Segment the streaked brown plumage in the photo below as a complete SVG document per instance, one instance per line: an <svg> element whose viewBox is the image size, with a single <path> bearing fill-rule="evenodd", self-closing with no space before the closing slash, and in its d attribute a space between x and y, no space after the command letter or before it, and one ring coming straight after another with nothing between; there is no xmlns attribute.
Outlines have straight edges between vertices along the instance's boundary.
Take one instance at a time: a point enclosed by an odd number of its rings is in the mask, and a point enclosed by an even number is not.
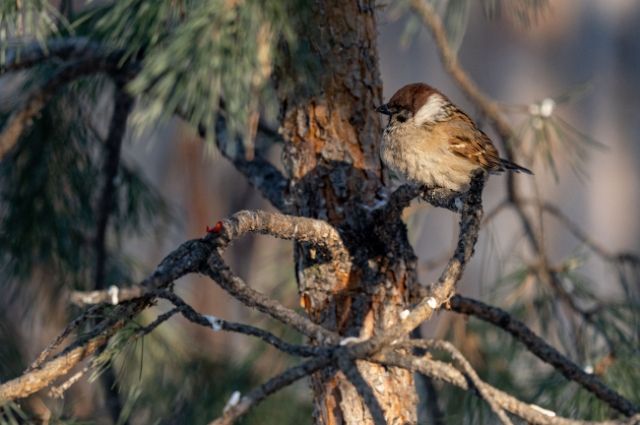
<svg viewBox="0 0 640 425"><path fill-rule="evenodd" d="M480 168L491 174L501 173L506 170L531 174L529 170L500 157L498 152L486 134L480 130L470 118L441 93L427 84L417 83L404 86L394 94L388 103L377 108L378 112L389 115L389 121L385 129L380 153L383 163L400 177L410 182L431 188L442 188L458 192L467 192L473 171Z"/></svg>

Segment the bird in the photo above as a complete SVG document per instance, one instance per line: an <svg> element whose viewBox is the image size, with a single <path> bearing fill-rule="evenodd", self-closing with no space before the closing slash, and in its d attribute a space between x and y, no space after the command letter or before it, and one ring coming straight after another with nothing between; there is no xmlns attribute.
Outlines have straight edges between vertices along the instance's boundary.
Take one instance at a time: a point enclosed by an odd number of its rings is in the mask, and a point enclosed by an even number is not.
<svg viewBox="0 0 640 425"><path fill-rule="evenodd" d="M498 174L508 171L520 173L533 174L529 169L501 157L490 139L474 122L471 118L457 107L441 92L425 83L414 83L403 86L395 93L386 104L379 105L375 110L390 117L384 130L380 151L381 162L405 182L428 189L441 189L452 192L456 196L468 192L472 178L479 170L484 170L483 175Z"/></svg>

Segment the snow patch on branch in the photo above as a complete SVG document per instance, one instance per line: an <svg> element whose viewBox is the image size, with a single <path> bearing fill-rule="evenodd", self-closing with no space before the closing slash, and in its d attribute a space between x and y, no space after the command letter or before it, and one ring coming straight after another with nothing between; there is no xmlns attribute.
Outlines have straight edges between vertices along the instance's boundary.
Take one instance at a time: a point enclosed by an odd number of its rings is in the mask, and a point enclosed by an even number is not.
<svg viewBox="0 0 640 425"><path fill-rule="evenodd" d="M223 412L227 412L230 409L235 406L240 402L241 398L241 392L236 390L231 395L224 407Z"/></svg>
<svg viewBox="0 0 640 425"><path fill-rule="evenodd" d="M204 316L207 320L214 331L221 331L223 326L223 320L214 316L208 315L204 315Z"/></svg>
<svg viewBox="0 0 640 425"><path fill-rule="evenodd" d="M110 297L110 301L112 305L117 305L119 302L119 290L118 286L114 285L111 285L108 289L107 293Z"/></svg>

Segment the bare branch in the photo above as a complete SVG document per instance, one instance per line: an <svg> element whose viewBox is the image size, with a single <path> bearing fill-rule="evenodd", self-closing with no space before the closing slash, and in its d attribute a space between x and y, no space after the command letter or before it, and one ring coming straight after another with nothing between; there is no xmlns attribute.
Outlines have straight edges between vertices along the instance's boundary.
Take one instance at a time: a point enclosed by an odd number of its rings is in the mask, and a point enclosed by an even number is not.
<svg viewBox="0 0 640 425"><path fill-rule="evenodd" d="M577 239L586 245L599 256L606 260L624 262L628 262L636 264L640 264L640 258L637 254L630 252L612 252L604 247L592 238L586 233L574 222L557 206L549 202L543 202L541 207L544 211L557 218L574 236ZM530 203L533 201L522 200L521 203Z"/></svg>
<svg viewBox="0 0 640 425"><path fill-rule="evenodd" d="M116 203L116 180L120 162L120 153L127 126L128 117L133 107L134 102L130 95L125 92L122 82L118 82L115 89L113 110L108 135L104 144L105 156L101 174L103 179L96 212L96 232L94 242L95 256L94 283L94 289L99 290L105 288L105 273L107 257L106 237L109 220Z"/></svg>
<svg viewBox="0 0 640 425"><path fill-rule="evenodd" d="M224 262L218 251L223 249L233 241L248 233L259 233L272 235L276 237L310 243L321 248L325 248L334 256L344 262L348 262L348 253L342 244L339 233L329 224L320 220L259 211L242 211L220 222L218 231L210 233L206 238L185 243L162 262L151 276L140 284L149 295L154 289L162 289L174 280L189 272L200 272L209 276L238 300L292 326L306 335L330 343L337 343L339 339L336 335L270 298L254 290L232 272ZM83 302L109 302L113 299L110 290L87 293L73 292L72 297ZM122 290L123 294L119 301L132 296L139 296L140 289L133 287L128 290Z"/></svg>
<svg viewBox="0 0 640 425"><path fill-rule="evenodd" d="M337 344L339 340L338 336L332 332L291 310L274 300L252 289L241 279L232 272L221 257L221 251L231 242L249 232L267 234L284 239L293 239L299 242L307 242L329 251L338 264L345 266L350 265L348 251L344 248L340 235L333 227L324 221L261 211L242 211L234 214L231 218L221 221L219 232L215 234L219 244L219 249L212 252L208 260L209 267L203 271L234 297L246 305L269 315L293 327L304 334L324 344Z"/></svg>
<svg viewBox="0 0 640 425"><path fill-rule="evenodd" d="M560 207L548 201L539 202L531 199L519 199L521 205L533 205L539 207L545 212L554 217L563 224L566 229L578 240L603 259L612 262L626 262L634 264L640 264L640 256L633 252L615 252L608 249L588 235L580 226L562 211ZM508 207L515 206L507 199L499 203L495 208L485 215L483 226Z"/></svg>
<svg viewBox="0 0 640 425"><path fill-rule="evenodd" d="M81 361L91 356L107 343L110 337L123 327L129 319L130 315L123 312L120 320L114 321L106 321L107 325L98 328L93 336L73 344L49 361L30 371L18 377L3 383L0 387L0 402L26 397L50 385L54 380L67 374Z"/></svg>
<svg viewBox="0 0 640 425"><path fill-rule="evenodd" d="M297 330L322 344L329 345L337 344L339 341L339 336L321 326L314 323L307 318L284 306L277 301L251 288L241 279L232 272L224 262L219 253L213 252L209 259L209 269L205 272L210 277L235 298L250 308L254 308L282 322L291 326Z"/></svg>
<svg viewBox="0 0 640 425"><path fill-rule="evenodd" d="M244 210L234 214L228 219L222 220L222 226L219 236L220 243L227 244L243 236L247 233L258 233L270 235L281 239L292 240L303 243L307 242L319 247L328 249L335 260L348 260L349 255L337 230L327 222L321 220L269 212L259 210L255 211Z"/></svg>
<svg viewBox="0 0 640 425"><path fill-rule="evenodd" d="M464 357L457 348L447 341L437 340L430 340L418 339L404 342L401 346L426 349L438 349L447 352L465 375L469 378L483 399L488 403L492 410L498 417L503 425L512 425L511 421L502 409L490 395L486 384L481 380L476 372L468 361Z"/></svg>
<svg viewBox="0 0 640 425"><path fill-rule="evenodd" d="M260 402L268 396L300 379L310 375L314 372L330 364L332 360L326 357L319 357L307 361L297 366L291 368L271 379L262 385L249 392L246 396L242 397L239 403L231 407L220 417L209 424L211 425L227 425L231 424L237 419L247 413L249 409Z"/></svg>
<svg viewBox="0 0 640 425"><path fill-rule="evenodd" d="M612 407L625 415L630 416L640 412L639 408L603 383L597 376L587 373L569 359L564 356L532 331L523 323L517 320L503 310L463 296L456 295L450 299L449 309L459 313L472 315L503 329L508 332L527 347L536 356L556 369L566 378L579 384Z"/></svg>
<svg viewBox="0 0 640 425"><path fill-rule="evenodd" d="M88 320L91 319L94 313L98 313L102 308L102 306L93 306L85 311L79 316L68 324L60 335L53 341L39 354L37 358L29 367L25 372L26 373L36 368L46 360L69 335L81 325Z"/></svg>
<svg viewBox="0 0 640 425"><path fill-rule="evenodd" d="M455 51L450 47L447 36L446 30L441 20L430 3L424 0L410 0L411 7L421 18L426 26L431 32L438 48L441 60L446 70L455 81L464 93L482 112L496 129L504 143L504 147L506 151L508 159L512 160L512 154L508 142L513 136L513 131L508 123L501 115L498 104L488 98L477 86L471 79L460 65Z"/></svg>
<svg viewBox="0 0 640 425"><path fill-rule="evenodd" d="M243 143L237 141L231 149L231 141L225 127L223 118L220 117L216 125L216 140L218 148L224 157L231 162L240 173L244 175L248 182L254 187L275 207L280 211L284 213L289 213L293 212L291 206L287 201L287 197L289 188L289 181L271 162L264 158L257 152L249 159L245 152ZM204 138L207 133L201 125L199 131L200 136ZM268 131L262 126L258 127L259 132ZM274 137L274 133L270 132L268 137Z"/></svg>
<svg viewBox="0 0 640 425"><path fill-rule="evenodd" d="M70 301L74 304L80 306L106 303L114 305L136 298L143 296L146 292L145 288L140 286L122 287L111 285L108 289L104 290L88 291L71 291L69 297Z"/></svg>
<svg viewBox="0 0 640 425"><path fill-rule="evenodd" d="M178 311L188 320L199 325L217 330L221 330L239 333L251 336L257 337L281 351L291 355L306 357L326 355L330 354L330 348L291 344L282 340L271 333L262 329L247 325L228 321L217 317L213 319L215 323L212 323L212 318L201 314L196 311L176 294L168 291L160 291L156 294L161 298L166 299L176 306Z"/></svg>
<svg viewBox="0 0 640 425"><path fill-rule="evenodd" d="M488 119L502 140L507 159L514 161L514 155L510 145L515 135L514 131L502 115L498 105L484 94L475 84L460 65L454 52L449 46L444 25L431 4L424 0L411 0L411 7L422 19L425 25L432 33L445 68L465 94L482 112ZM514 173L508 173L506 182L507 188L508 202L514 207L526 235L528 244L536 256L540 265L538 276L540 280L555 291L559 300L598 332L611 347L611 341L598 325L589 312L583 310L564 289L559 280L557 274L552 271L543 245L542 235L537 235L532 221L523 208L523 203L515 188Z"/></svg>
<svg viewBox="0 0 640 425"><path fill-rule="evenodd" d="M427 290L427 295L413 308L408 316L400 323L387 331L364 342L355 344L351 348L351 354L360 359L365 353L373 353L397 339L402 338L426 320L430 318L433 312L442 305L448 302L455 292L455 286L462 276L465 266L472 256L477 239L483 215L482 204L482 192L485 178L484 173L480 172L475 174L471 182L471 186L465 198L460 220L458 242L456 249L442 273L438 281Z"/></svg>
<svg viewBox="0 0 640 425"><path fill-rule="evenodd" d="M525 403L510 395L487 384L483 383L487 395L502 408L521 418L529 423L539 425L628 425L637 424L640 419L640 414L627 420L595 422L573 420L557 416L555 413L531 404ZM447 363L427 358L418 358L414 356L404 355L391 351L387 351L375 356L374 361L390 366L399 367L409 370L419 372L430 377L456 386L465 390L470 390L469 384L464 374Z"/></svg>
<svg viewBox="0 0 640 425"><path fill-rule="evenodd" d="M410 203L414 199L419 197L436 207L448 209L454 212L459 212L459 209L455 202L456 197L454 192L444 189L437 188L433 189L407 184L401 186L391 194L387 203L381 212L384 216L381 220L398 218L402 212Z"/></svg>
<svg viewBox="0 0 640 425"><path fill-rule="evenodd" d="M151 302L151 296L144 297L117 305L115 310L111 316L96 327L84 337L78 340L47 362L42 363L70 332L90 316L86 312L71 323L65 330L38 358L33 367L22 375L0 385L0 402L26 397L51 384L54 380L67 374L81 361L89 357L108 342L109 338L125 325L131 318L146 308ZM145 279L142 283L148 290L162 289L180 277L193 272L197 272L206 264L206 260L213 249L213 244L204 240L192 240L184 243L163 260L151 276Z"/></svg>
<svg viewBox="0 0 640 425"><path fill-rule="evenodd" d="M247 158L242 142L233 143L227 131L223 117L219 117L215 126L217 147L224 157L231 162L238 171L243 174L249 183L254 187L275 207L284 214L292 212L291 207L286 200L289 187L289 181L273 164L256 152L251 159ZM259 133L271 138L280 137L266 126L259 124L258 129ZM206 138L208 130L203 124L197 127L198 135L202 138ZM180 111L176 115L188 122L187 113Z"/></svg>

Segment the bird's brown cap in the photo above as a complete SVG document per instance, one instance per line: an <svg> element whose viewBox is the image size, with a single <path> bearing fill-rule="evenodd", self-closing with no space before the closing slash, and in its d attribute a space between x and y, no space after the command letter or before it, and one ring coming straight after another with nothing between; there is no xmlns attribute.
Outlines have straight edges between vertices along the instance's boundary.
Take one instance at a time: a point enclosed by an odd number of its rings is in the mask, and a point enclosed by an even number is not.
<svg viewBox="0 0 640 425"><path fill-rule="evenodd" d="M427 84L423 83L412 83L404 86L397 91L391 98L387 104L387 107L391 110L404 109L409 111L414 115L427 101L427 100L432 94L437 93L444 97L440 92Z"/></svg>

